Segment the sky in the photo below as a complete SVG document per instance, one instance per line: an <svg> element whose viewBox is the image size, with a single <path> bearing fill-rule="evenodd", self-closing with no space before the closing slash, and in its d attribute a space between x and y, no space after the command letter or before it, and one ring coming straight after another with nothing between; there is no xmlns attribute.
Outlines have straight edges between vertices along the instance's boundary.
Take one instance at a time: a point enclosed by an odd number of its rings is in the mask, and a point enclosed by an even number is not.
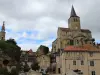
<svg viewBox="0 0 100 75"><path fill-rule="evenodd" d="M31 49L35 52L40 45L45 45L49 47L51 50L52 44L52 42L56 39L57 35L57 28L60 27L68 27L68 19L70 15L72 5L73 5L78 16L80 16L81 24L81 28L87 29L91 30L93 38L97 39L96 40L96 42L100 42L100 34L99 36L100 30L100 7L99 9L100 4L100 0L0 0L0 27L2 26L2 22L5 21L6 31L6 39L13 38L14 38L17 43L21 48L23 50L27 50Z"/></svg>

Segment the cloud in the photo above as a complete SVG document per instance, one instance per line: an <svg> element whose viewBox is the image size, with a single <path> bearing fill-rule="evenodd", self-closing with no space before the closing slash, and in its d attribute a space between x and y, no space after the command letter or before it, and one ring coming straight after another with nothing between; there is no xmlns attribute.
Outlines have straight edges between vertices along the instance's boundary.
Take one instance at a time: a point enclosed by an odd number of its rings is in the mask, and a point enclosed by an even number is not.
<svg viewBox="0 0 100 75"><path fill-rule="evenodd" d="M76 11L77 15L79 15L81 20L81 27L83 28L90 29L92 32L94 39L95 37L98 42L100 39L99 40L100 35L98 35L100 31L99 29L100 29L99 23L100 21L99 16L100 18L99 12L100 14L99 4L100 6L100 1L98 0L83 0L85 1L77 0L12 0L0 0L0 26L2 25L2 21L6 21L6 28L7 32L6 35L6 39L13 38L17 41L18 45L19 45L23 48L21 49L28 49L33 48L35 51L38 45L39 46L40 44L44 44L49 46L51 48L52 41L57 37L57 29L59 26L62 27L68 27L68 21L67 21L70 15L70 12L72 4L73 4ZM52 38L53 40L51 40ZM47 42L49 43L46 43Z"/></svg>
<svg viewBox="0 0 100 75"><path fill-rule="evenodd" d="M34 42L36 41L31 40L31 42L25 42L19 44L20 47L21 45L22 50L27 50L32 49L34 51L38 50L37 49L40 45L44 45L50 48L49 49L51 52L51 42L55 40L54 39L50 39L48 40L43 40L43 41L39 43L40 42ZM32 42L33 41L33 44Z"/></svg>

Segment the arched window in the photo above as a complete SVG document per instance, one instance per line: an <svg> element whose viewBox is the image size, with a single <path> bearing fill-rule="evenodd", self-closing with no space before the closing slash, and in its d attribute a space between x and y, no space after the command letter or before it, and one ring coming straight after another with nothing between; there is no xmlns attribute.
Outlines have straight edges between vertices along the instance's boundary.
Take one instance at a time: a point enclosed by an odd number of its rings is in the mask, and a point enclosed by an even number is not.
<svg viewBox="0 0 100 75"><path fill-rule="evenodd" d="M82 59L81 61L81 65L84 65L84 61Z"/></svg>
<svg viewBox="0 0 100 75"><path fill-rule="evenodd" d="M76 22L78 21L77 18L74 18L73 21Z"/></svg>
<svg viewBox="0 0 100 75"><path fill-rule="evenodd" d="M79 44L79 41L77 39L77 44Z"/></svg>
<svg viewBox="0 0 100 75"><path fill-rule="evenodd" d="M73 64L74 65L76 65L76 61L74 59Z"/></svg>
<svg viewBox="0 0 100 75"><path fill-rule="evenodd" d="M72 40L70 40L70 45L74 45L74 41Z"/></svg>

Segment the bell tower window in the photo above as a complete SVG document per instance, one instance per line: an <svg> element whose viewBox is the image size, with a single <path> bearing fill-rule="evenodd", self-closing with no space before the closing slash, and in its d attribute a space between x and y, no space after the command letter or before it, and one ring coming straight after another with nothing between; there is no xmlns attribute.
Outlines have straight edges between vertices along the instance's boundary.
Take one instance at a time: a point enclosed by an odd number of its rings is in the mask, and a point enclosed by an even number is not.
<svg viewBox="0 0 100 75"><path fill-rule="evenodd" d="M77 18L73 18L73 21L76 22L78 21Z"/></svg>

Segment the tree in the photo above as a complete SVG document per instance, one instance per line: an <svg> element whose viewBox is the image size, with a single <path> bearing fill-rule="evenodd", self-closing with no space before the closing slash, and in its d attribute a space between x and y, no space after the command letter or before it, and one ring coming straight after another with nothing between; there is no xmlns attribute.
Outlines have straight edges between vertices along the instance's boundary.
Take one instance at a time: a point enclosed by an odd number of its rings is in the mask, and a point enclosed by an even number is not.
<svg viewBox="0 0 100 75"><path fill-rule="evenodd" d="M0 50L2 50L4 54L6 54L13 59L15 59L18 63L20 61L21 49L17 44L15 40L13 39L9 39L6 41L0 40Z"/></svg>
<svg viewBox="0 0 100 75"><path fill-rule="evenodd" d="M13 39L9 39L5 42L8 44L7 49L9 49L9 51L7 50L8 55L13 58L18 62L20 61L21 49L17 44L15 40Z"/></svg>
<svg viewBox="0 0 100 75"><path fill-rule="evenodd" d="M21 52L21 48L19 47L14 39L9 39L6 41L0 40L0 49L5 55L9 56L12 60L17 62L17 64L16 69L19 70L20 66L19 65Z"/></svg>
<svg viewBox="0 0 100 75"><path fill-rule="evenodd" d="M10 62L8 60L4 60L3 63L3 65L6 67L0 67L0 75L10 75L10 74L7 69L7 64Z"/></svg>
<svg viewBox="0 0 100 75"><path fill-rule="evenodd" d="M10 75L18 75L18 72L16 68L12 68L11 71Z"/></svg>
<svg viewBox="0 0 100 75"><path fill-rule="evenodd" d="M36 61L34 64L33 62L31 66L32 70L34 70L35 71L40 69L40 67Z"/></svg>
<svg viewBox="0 0 100 75"><path fill-rule="evenodd" d="M17 44L15 40L10 38L11 39L9 39L5 42L10 43L14 45L18 45Z"/></svg>
<svg viewBox="0 0 100 75"><path fill-rule="evenodd" d="M24 67L24 72L28 72L30 69L28 64L27 63L26 61Z"/></svg>
<svg viewBox="0 0 100 75"><path fill-rule="evenodd" d="M7 48L7 43L5 41L1 40L0 41L0 50L4 51L2 52L4 53Z"/></svg>
<svg viewBox="0 0 100 75"><path fill-rule="evenodd" d="M0 75L10 75L10 74L7 69L8 68L0 68Z"/></svg>
<svg viewBox="0 0 100 75"><path fill-rule="evenodd" d="M49 50L50 49L46 46L42 45L41 44L37 51L38 52L42 53L41 52L44 54L48 54Z"/></svg>
<svg viewBox="0 0 100 75"><path fill-rule="evenodd" d="M44 45L44 49L43 50L44 54L48 54L49 50L49 48L45 46Z"/></svg>

